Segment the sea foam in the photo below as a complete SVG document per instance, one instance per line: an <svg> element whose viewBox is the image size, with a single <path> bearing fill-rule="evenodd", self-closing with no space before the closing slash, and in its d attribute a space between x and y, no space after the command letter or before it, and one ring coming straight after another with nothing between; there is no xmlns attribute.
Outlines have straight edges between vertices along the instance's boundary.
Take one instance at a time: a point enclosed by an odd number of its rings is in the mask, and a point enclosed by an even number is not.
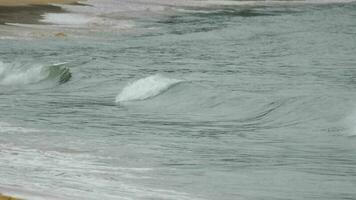
<svg viewBox="0 0 356 200"><path fill-rule="evenodd" d="M15 64L7 64L0 62L0 85L10 86L13 85L24 85L36 83L46 80L53 80L59 83L64 83L68 81L71 77L71 73L67 67L65 67L65 63L57 64L46 66L41 65L23 66Z"/></svg>
<svg viewBox="0 0 356 200"><path fill-rule="evenodd" d="M174 85L179 83L183 81L182 80L174 79L165 77L159 74L157 74L144 78L140 79L134 82L129 84L125 87L123 89L117 96L116 98L116 102L132 101L139 100L144 100L158 95L165 91Z"/></svg>
<svg viewBox="0 0 356 200"><path fill-rule="evenodd" d="M84 25L89 23L93 21L95 21L96 18L95 17L91 17L80 14L62 13L47 13L42 16L44 18L40 21L43 22L56 24L63 25Z"/></svg>
<svg viewBox="0 0 356 200"><path fill-rule="evenodd" d="M21 133L25 133L38 132L38 130L34 129L26 128L15 126L12 125L7 123L3 122L0 121L0 133L10 133L14 132Z"/></svg>

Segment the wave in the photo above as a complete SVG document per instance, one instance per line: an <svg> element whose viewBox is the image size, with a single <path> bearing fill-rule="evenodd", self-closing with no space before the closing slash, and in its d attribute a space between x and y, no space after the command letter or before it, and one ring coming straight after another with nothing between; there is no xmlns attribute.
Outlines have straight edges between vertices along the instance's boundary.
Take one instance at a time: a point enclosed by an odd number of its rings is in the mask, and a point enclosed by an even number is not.
<svg viewBox="0 0 356 200"><path fill-rule="evenodd" d="M129 29L134 27L134 24L129 20L106 18L105 18L101 16L93 16L85 14L81 14L59 13L47 13L42 16L44 18L43 19L39 21L49 24L54 25L61 27L82 28L92 28L90 29L96 28L101 30L102 32L103 28L103 27L112 29L117 30ZM14 24L18 26L20 25L18 24Z"/></svg>
<svg viewBox="0 0 356 200"><path fill-rule="evenodd" d="M23 85L33 84L45 81L53 81L59 84L65 83L71 79L72 75L69 68L66 67L66 63L55 64L48 66L36 65L25 68L25 66L20 66L16 64L7 64L0 62L0 85L6 86L10 86Z"/></svg>
<svg viewBox="0 0 356 200"><path fill-rule="evenodd" d="M39 130L26 128L14 126L7 123L3 122L0 121L0 133L15 133L13 132L21 133L25 133L40 132L38 131Z"/></svg>
<svg viewBox="0 0 356 200"><path fill-rule="evenodd" d="M146 99L145 101L138 101L128 104L124 104L128 109L132 110L136 113L146 113L151 116L155 115L159 116L166 115L178 117L175 119L189 119L188 125L194 126L195 121L201 123L203 118L205 123L214 124L215 127L226 128L232 128L243 131L260 130L268 130L278 128L286 128L291 127L308 128L313 127L316 132L327 127L333 128L334 124L330 124L328 120L331 114L336 112L340 107L333 109L327 109L337 101L337 98L327 98L323 96L270 96L247 93L242 91L238 92L234 92L222 87L209 87L209 82L187 81L182 81L168 78L157 75L147 77L128 84L116 98L116 102L141 100ZM153 120L152 123L161 123ZM172 123L168 121L163 122L165 123Z"/></svg>
<svg viewBox="0 0 356 200"><path fill-rule="evenodd" d="M128 101L132 101L143 100L154 97L169 89L171 87L183 81L182 80L169 78L168 78L158 74L144 78L140 79L134 82L129 84L117 95L116 99L116 103L121 102Z"/></svg>
<svg viewBox="0 0 356 200"><path fill-rule="evenodd" d="M57 24L66 25L84 25L89 23L95 19L88 16L78 14L62 13L47 13L42 16L43 18L44 19L40 20L41 22Z"/></svg>

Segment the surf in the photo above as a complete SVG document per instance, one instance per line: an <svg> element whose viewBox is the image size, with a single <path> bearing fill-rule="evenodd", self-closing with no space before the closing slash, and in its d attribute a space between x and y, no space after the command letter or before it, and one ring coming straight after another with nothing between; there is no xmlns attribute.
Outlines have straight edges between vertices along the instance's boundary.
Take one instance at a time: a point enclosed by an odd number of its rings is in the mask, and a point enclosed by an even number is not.
<svg viewBox="0 0 356 200"><path fill-rule="evenodd" d="M164 76L159 74L149 76L135 81L126 85L122 90L116 97L115 102L117 103L121 102L134 101L149 99L159 95L173 86L179 83L184 82L182 80L170 78Z"/></svg>
<svg viewBox="0 0 356 200"><path fill-rule="evenodd" d="M0 62L0 86L17 86L33 84L40 83L46 81L55 82L53 83L62 84L67 82L71 79L72 75L70 69L66 65L68 63L62 63L50 65L32 65L28 66L15 63L6 63Z"/></svg>

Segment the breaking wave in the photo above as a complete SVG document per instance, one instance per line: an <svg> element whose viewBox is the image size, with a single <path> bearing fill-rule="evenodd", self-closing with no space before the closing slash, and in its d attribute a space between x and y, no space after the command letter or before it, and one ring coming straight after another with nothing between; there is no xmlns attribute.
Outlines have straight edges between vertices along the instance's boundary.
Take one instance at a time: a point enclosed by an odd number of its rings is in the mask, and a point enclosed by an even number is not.
<svg viewBox="0 0 356 200"><path fill-rule="evenodd" d="M71 75L70 68L66 67L66 63L63 63L46 66L40 65L34 65L29 67L27 66L22 66L14 64L8 64L0 62L0 85L7 86L25 85L38 83L44 81L53 81L59 84L65 83L71 79Z"/></svg>
<svg viewBox="0 0 356 200"><path fill-rule="evenodd" d="M143 100L154 97L169 89L171 87L183 81L182 80L169 78L168 78L158 74L144 78L140 79L134 82L129 84L118 94L116 98L116 102L132 101Z"/></svg>

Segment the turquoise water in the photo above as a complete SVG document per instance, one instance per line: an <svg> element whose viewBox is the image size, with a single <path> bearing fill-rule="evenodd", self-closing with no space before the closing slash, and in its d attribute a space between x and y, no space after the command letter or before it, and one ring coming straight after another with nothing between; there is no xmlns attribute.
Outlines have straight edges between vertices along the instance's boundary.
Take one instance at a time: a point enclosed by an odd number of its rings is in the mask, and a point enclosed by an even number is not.
<svg viewBox="0 0 356 200"><path fill-rule="evenodd" d="M29 39L4 37L0 42L0 191L33 199L215 199L223 200L240 199L356 199L356 111L356 34L356 3L323 4L274 4L239 6L180 7L167 14L156 14L134 19L135 27L127 31L84 31L61 38L46 37ZM3 30L11 27L1 26Z"/></svg>

